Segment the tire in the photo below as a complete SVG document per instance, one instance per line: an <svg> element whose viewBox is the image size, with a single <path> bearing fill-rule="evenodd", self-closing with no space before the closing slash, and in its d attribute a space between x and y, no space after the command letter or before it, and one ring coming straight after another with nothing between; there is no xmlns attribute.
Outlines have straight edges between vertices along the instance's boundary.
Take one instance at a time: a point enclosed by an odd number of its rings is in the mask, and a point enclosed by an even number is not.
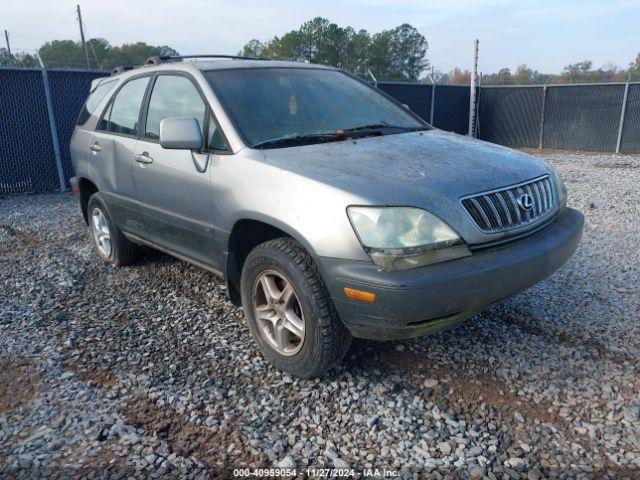
<svg viewBox="0 0 640 480"><path fill-rule="evenodd" d="M139 258L140 249L137 245L126 239L120 230L115 224L103 199L100 193L96 192L89 199L87 210L87 216L89 224L89 230L94 248L99 256L106 261L117 267L129 265L135 262ZM100 234L108 236L109 248L106 248L106 243L99 240Z"/></svg>
<svg viewBox="0 0 640 480"><path fill-rule="evenodd" d="M243 307L252 336L265 358L278 368L301 378L308 378L321 375L341 361L348 349L351 341L351 334L341 321L313 259L300 244L290 238L283 237L268 241L257 246L249 254L243 266L241 280L241 291ZM267 289L277 294L271 298L280 297L280 306L271 308L265 294ZM288 297L287 282L292 288L291 300L283 301L282 298ZM300 320L304 328L299 330ZM270 284L276 288L264 287ZM284 342L277 341L284 337ZM302 332L302 340L298 342Z"/></svg>

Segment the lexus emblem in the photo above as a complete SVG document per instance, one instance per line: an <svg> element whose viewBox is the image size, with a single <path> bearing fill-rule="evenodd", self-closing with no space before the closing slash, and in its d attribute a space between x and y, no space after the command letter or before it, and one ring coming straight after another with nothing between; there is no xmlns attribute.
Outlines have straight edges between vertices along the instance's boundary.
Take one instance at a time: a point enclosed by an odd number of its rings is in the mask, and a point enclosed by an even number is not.
<svg viewBox="0 0 640 480"><path fill-rule="evenodd" d="M534 205L534 200L531 194L523 193L517 198L517 202L520 208L525 211L529 211L533 209Z"/></svg>

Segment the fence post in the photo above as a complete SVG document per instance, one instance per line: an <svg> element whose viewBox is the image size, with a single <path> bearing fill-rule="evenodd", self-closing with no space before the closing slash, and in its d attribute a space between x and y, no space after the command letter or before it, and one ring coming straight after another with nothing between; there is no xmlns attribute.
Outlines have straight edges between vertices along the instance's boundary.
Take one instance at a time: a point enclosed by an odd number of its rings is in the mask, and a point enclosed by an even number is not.
<svg viewBox="0 0 640 480"><path fill-rule="evenodd" d="M629 86L629 81L627 80L624 91L623 102L622 106L618 132L616 147L615 153L620 153L620 150L623 130L625 115L626 117L626 110L628 94Z"/></svg>
<svg viewBox="0 0 640 480"><path fill-rule="evenodd" d="M543 94L542 99L541 114L539 132L539 142L538 149L543 149L543 139L544 125L546 105L547 89L547 83L543 87Z"/></svg>
<svg viewBox="0 0 640 480"><path fill-rule="evenodd" d="M470 96L469 113L468 136L473 137L475 131L476 111L476 86L478 51L479 41L477 38L474 42L474 45L471 76L470 87Z"/></svg>
<svg viewBox="0 0 640 480"><path fill-rule="evenodd" d="M58 132L53 105L48 75L46 68L41 68L42 73L45 93L50 129L54 152L56 166L60 184L60 190L64 192L66 189L66 185L60 150Z"/></svg>
<svg viewBox="0 0 640 480"><path fill-rule="evenodd" d="M432 84L431 100L430 113L430 119L429 124L434 127L434 115L435 99L435 95L436 85L433 81Z"/></svg>

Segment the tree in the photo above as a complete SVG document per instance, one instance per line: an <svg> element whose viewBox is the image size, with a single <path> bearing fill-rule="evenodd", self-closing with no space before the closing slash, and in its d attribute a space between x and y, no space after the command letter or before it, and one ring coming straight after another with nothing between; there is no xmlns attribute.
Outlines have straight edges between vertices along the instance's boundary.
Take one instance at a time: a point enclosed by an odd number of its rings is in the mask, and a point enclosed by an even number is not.
<svg viewBox="0 0 640 480"><path fill-rule="evenodd" d="M392 30L391 60L395 71L391 73L401 79L412 80L417 80L422 71L429 67L429 63L425 57L428 48L428 44L424 36L417 31L414 27L408 24L404 24Z"/></svg>
<svg viewBox="0 0 640 480"><path fill-rule="evenodd" d="M103 67L102 62L106 57L108 52L112 47L106 39L98 38L92 38L87 41L87 45L88 53L90 61L90 65L95 66L95 68L102 69Z"/></svg>
<svg viewBox="0 0 640 480"><path fill-rule="evenodd" d="M368 68L372 70L378 79L393 80L391 73L392 67L392 63L390 59L392 54L391 49L391 32L387 30L373 35L369 49Z"/></svg>
<svg viewBox="0 0 640 480"><path fill-rule="evenodd" d="M169 55L175 56L180 54L176 50L168 46L157 46L147 45L144 41L131 44L125 44L119 47L113 47L108 49L105 56L101 61L104 68L110 69L120 65L130 65L134 66L141 65L150 57L154 56Z"/></svg>
<svg viewBox="0 0 640 480"><path fill-rule="evenodd" d="M525 64L518 65L518 67L512 77L513 84L529 84L533 82L535 72Z"/></svg>
<svg viewBox="0 0 640 480"><path fill-rule="evenodd" d="M604 82L614 82L625 81L627 77L627 72L625 72L616 65L612 63L607 63L594 72L594 74L597 78L597 81Z"/></svg>
<svg viewBox="0 0 640 480"><path fill-rule="evenodd" d="M100 38L94 38L87 41L90 67L98 69L111 69L119 65L130 65L135 66L143 64L145 60L152 56L165 55L178 55L177 50L165 45L158 46L148 45L143 42L127 44L117 47L112 47L107 40ZM51 68L86 68L82 47L80 43L72 40L53 40L42 45L38 51L46 67ZM11 59L5 49L0 49L0 65L26 67L40 66L35 56L24 54L13 55Z"/></svg>
<svg viewBox="0 0 640 480"><path fill-rule="evenodd" d="M39 62L35 56L27 53L19 52L12 52L11 56L6 48L0 48L0 66L28 68L35 67L39 66Z"/></svg>
<svg viewBox="0 0 640 480"><path fill-rule="evenodd" d="M373 36L369 49L369 60L368 65L378 79L391 80L417 80L421 72L429 66L429 62L425 58L428 44L425 38L415 28L408 24L404 24L392 30L386 30Z"/></svg>
<svg viewBox="0 0 640 480"><path fill-rule="evenodd" d="M454 70L444 74L438 73L436 76L438 83L444 84L459 85L470 85L471 73L469 70L464 70L464 71L459 68L455 68Z"/></svg>
<svg viewBox="0 0 640 480"><path fill-rule="evenodd" d="M627 72L628 78L632 81L639 81L640 79L640 52L636 57L634 62L633 62L629 64L629 68Z"/></svg>
<svg viewBox="0 0 640 480"><path fill-rule="evenodd" d="M371 36L366 30L355 31L352 27L342 27L322 17L317 17L301 25L299 29L288 32L281 37L276 37L264 43L256 39L249 41L239 53L248 56L257 56L264 58L299 61L332 65L362 77L366 77L368 68L381 80L417 80L421 72L429 65L425 57L428 46L426 39L412 25L404 24L392 30L387 30Z"/></svg>
<svg viewBox="0 0 640 480"><path fill-rule="evenodd" d="M572 64L565 66L561 75L561 80L565 83L569 83L584 82L589 81L589 77L591 76L593 63L588 60L583 61Z"/></svg>
<svg viewBox="0 0 640 480"><path fill-rule="evenodd" d="M59 68L69 67L74 68L86 68L82 48L79 42L75 42L72 40L55 40L44 43L40 48L39 53L46 67Z"/></svg>
<svg viewBox="0 0 640 480"><path fill-rule="evenodd" d="M327 50L324 44L327 40L327 33L330 23L328 20L321 17L317 17L309 21L305 22L299 29L297 38L301 48L302 59L310 63L318 63L322 58L323 50Z"/></svg>
<svg viewBox="0 0 640 480"><path fill-rule="evenodd" d="M364 78L367 74L369 55L369 50L371 43L371 38L369 34L366 30L359 30L350 37L346 50L346 63L343 68L349 72Z"/></svg>
<svg viewBox="0 0 640 480"><path fill-rule="evenodd" d="M263 58L263 55L267 53L267 45L257 39L252 39L246 44L244 46L242 50L238 52L238 56L250 57L255 58Z"/></svg>

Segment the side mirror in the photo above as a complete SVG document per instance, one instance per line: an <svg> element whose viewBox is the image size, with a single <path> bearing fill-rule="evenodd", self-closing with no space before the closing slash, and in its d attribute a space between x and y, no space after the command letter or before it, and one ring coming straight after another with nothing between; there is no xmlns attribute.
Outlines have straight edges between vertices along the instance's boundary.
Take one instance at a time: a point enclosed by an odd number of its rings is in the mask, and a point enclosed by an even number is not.
<svg viewBox="0 0 640 480"><path fill-rule="evenodd" d="M200 125L197 119L192 117L174 117L163 119L160 123L160 143L163 148L168 149L196 150L201 148L203 139Z"/></svg>

